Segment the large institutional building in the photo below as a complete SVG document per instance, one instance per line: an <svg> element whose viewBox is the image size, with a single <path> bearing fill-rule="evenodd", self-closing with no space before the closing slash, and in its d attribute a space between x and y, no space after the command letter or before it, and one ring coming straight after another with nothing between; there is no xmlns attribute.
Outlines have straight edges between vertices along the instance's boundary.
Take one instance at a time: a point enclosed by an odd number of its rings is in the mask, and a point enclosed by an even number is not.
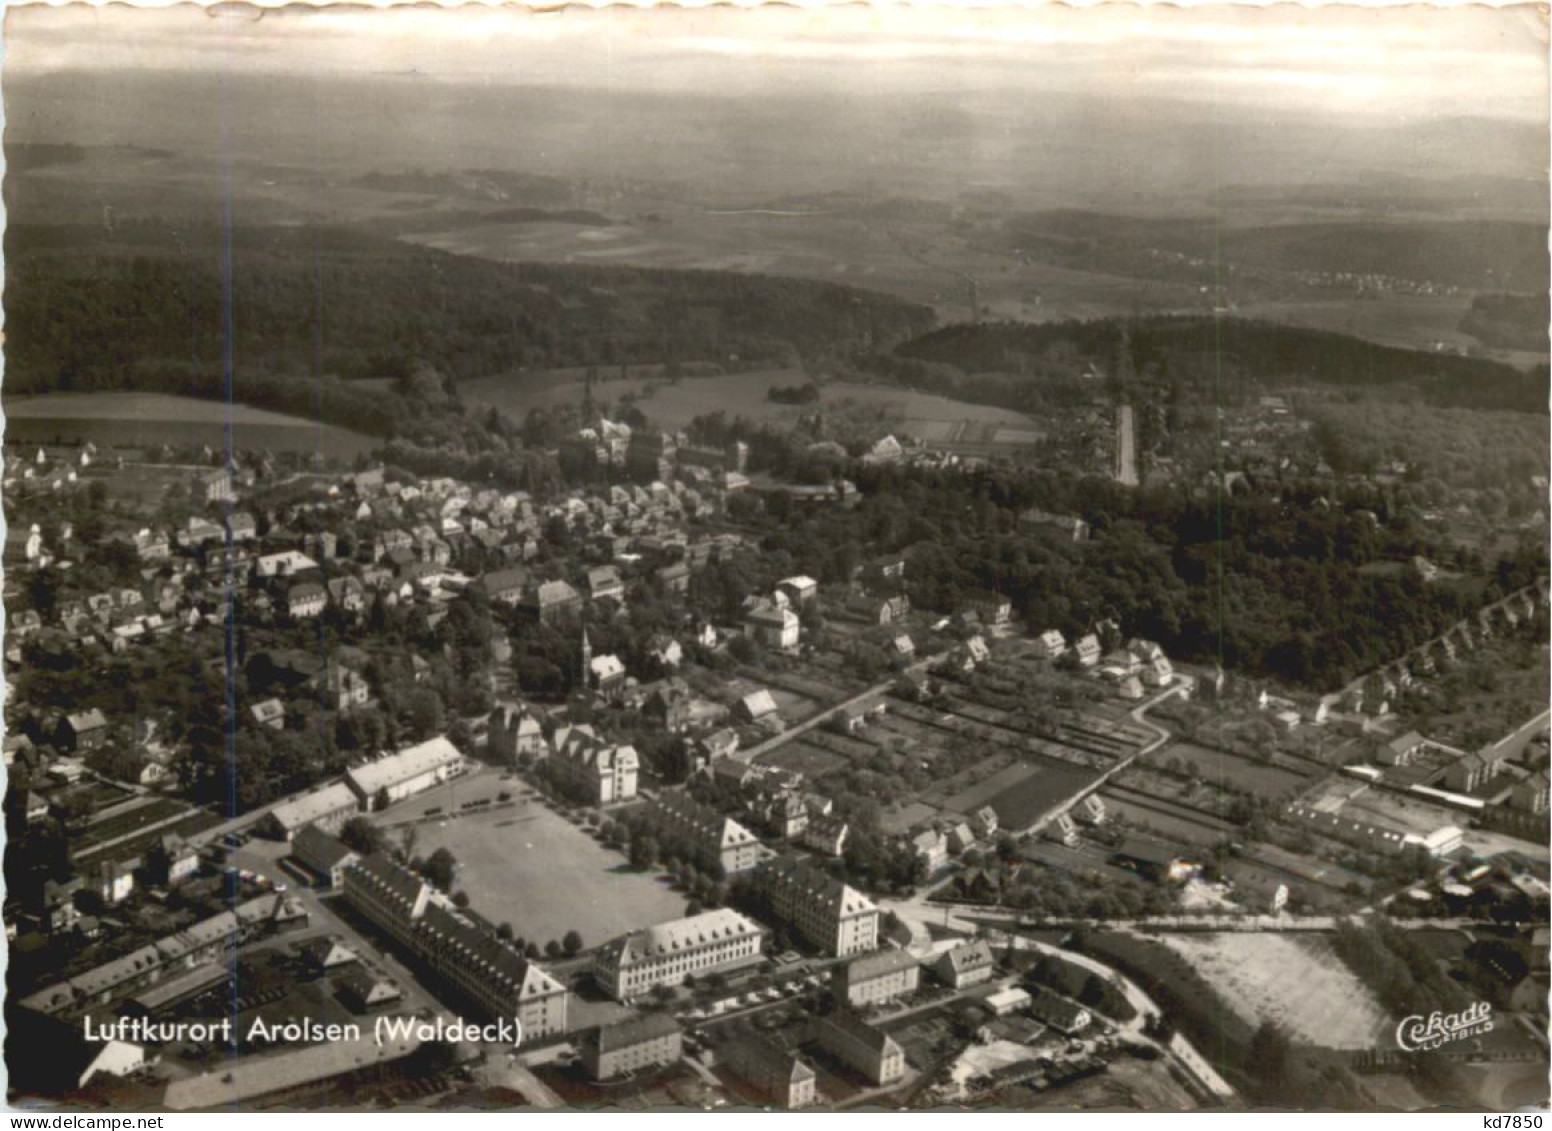
<svg viewBox="0 0 1552 1131"><path fill-rule="evenodd" d="M774 915L812 945L831 956L846 957L871 951L877 948L879 914L875 905L859 891L794 856L764 861L755 871L755 889L764 897Z"/></svg>
<svg viewBox="0 0 1552 1131"><path fill-rule="evenodd" d="M703 848L707 856L719 859L728 876L753 869L760 859L760 843L753 833L736 821L698 803L688 796L665 793L658 798L654 808L655 815L669 828L694 841Z"/></svg>
<svg viewBox="0 0 1552 1131"><path fill-rule="evenodd" d="M350 905L491 1016L517 1018L525 1042L567 1030L567 992L558 981L494 935L479 928L427 882L383 855L373 854L344 869L344 897Z"/></svg>
<svg viewBox="0 0 1552 1131"><path fill-rule="evenodd" d="M724 908L664 923L622 937L601 948L595 957L594 974L599 984L617 1000L632 1000L660 985L677 986L688 976L747 964L760 958L764 932L760 926L737 912Z"/></svg>
<svg viewBox="0 0 1552 1131"><path fill-rule="evenodd" d="M604 805L631 800L637 796L639 757L634 747L629 745L612 745L599 740L590 727L568 727L556 732L556 743L552 758L557 765L565 768L561 771L580 785L594 804Z"/></svg>

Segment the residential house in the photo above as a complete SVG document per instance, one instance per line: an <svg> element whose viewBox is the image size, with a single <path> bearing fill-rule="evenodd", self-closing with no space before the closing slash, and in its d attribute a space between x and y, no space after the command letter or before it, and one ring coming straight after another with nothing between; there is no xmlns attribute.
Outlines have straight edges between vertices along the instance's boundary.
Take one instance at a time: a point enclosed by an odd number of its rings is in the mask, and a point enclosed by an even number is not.
<svg viewBox="0 0 1552 1131"><path fill-rule="evenodd" d="M718 1047L718 1056L738 1076L754 1087L761 1096L786 1109L795 1110L812 1105L815 1101L816 1076L813 1069L783 1047L777 1045L762 1034L740 1029Z"/></svg>
<svg viewBox="0 0 1552 1131"><path fill-rule="evenodd" d="M1030 997L1029 1010L1034 1017L1070 1038L1089 1027L1093 1020L1092 1014L1083 1006L1044 987L1036 987Z"/></svg>
<svg viewBox="0 0 1552 1131"><path fill-rule="evenodd" d="M310 581L293 585L287 590L286 601L288 614L294 620L310 619L321 615L327 603L327 593L322 585Z"/></svg>
<svg viewBox="0 0 1552 1131"><path fill-rule="evenodd" d="M551 623L562 616L580 609L582 598L566 581L551 581L541 583L530 590L518 604L518 610L533 619L546 624Z"/></svg>
<svg viewBox="0 0 1552 1131"><path fill-rule="evenodd" d="M817 815L811 812L807 824L799 839L802 846L820 855L838 857L842 855L849 832L849 825L839 818Z"/></svg>
<svg viewBox="0 0 1552 1131"><path fill-rule="evenodd" d="M489 750L494 757L510 764L522 756L541 757L546 753L547 747L542 726L538 718L525 707L502 705L494 710L488 720L488 738Z"/></svg>
<svg viewBox="0 0 1552 1131"><path fill-rule="evenodd" d="M971 815L971 825L979 838L989 840L996 834L998 827L998 817L996 812L991 806L983 806Z"/></svg>
<svg viewBox="0 0 1552 1131"><path fill-rule="evenodd" d="M1085 635L1078 640L1074 649L1079 663L1086 668L1094 667L1100 660L1102 653L1101 645L1097 636L1091 633Z"/></svg>
<svg viewBox="0 0 1552 1131"><path fill-rule="evenodd" d="M641 1016L599 1027L583 1039L581 1046L582 1061L591 1080L604 1081L627 1075L634 1076L658 1067L674 1064L683 1057L683 1033L677 1020L668 1013L648 1013Z"/></svg>
<svg viewBox="0 0 1552 1131"><path fill-rule="evenodd" d="M329 580L326 587L331 601L347 613L356 614L364 611L366 600L365 590L360 580L353 576L345 576Z"/></svg>
<svg viewBox="0 0 1552 1131"><path fill-rule="evenodd" d="M798 575L781 580L777 585L777 589L786 595L792 606L799 607L815 602L818 596L818 583L812 578L805 575Z"/></svg>
<svg viewBox="0 0 1552 1131"><path fill-rule="evenodd" d="M817 1029L819 1044L826 1051L862 1075L876 1087L891 1084L901 1079L905 1072L905 1056L902 1048L891 1036L866 1022L848 1009L838 1009L820 1019Z"/></svg>
<svg viewBox="0 0 1552 1131"><path fill-rule="evenodd" d="M928 876L933 875L948 863L948 846L947 839L941 831L935 828L921 830L912 839L912 844L919 859L923 860Z"/></svg>
<svg viewBox="0 0 1552 1131"><path fill-rule="evenodd" d="M934 972L940 981L956 989L980 983L989 979L995 971L995 960L985 939L976 939L951 948L939 955L934 965Z"/></svg>
<svg viewBox="0 0 1552 1131"><path fill-rule="evenodd" d="M196 849L176 833L168 833L160 837L148 853L150 869L157 881L169 887L173 887L197 875L199 868L199 858Z"/></svg>
<svg viewBox="0 0 1552 1131"><path fill-rule="evenodd" d="M102 711L96 708L67 714L61 723L55 740L61 749L73 752L84 752L96 749L103 745L109 735L108 723Z"/></svg>
<svg viewBox="0 0 1552 1131"><path fill-rule="evenodd" d="M837 999L852 1007L864 1007L890 1001L916 990L920 981L921 966L917 959L907 951L888 947L835 966L832 973L832 991Z"/></svg>
<svg viewBox="0 0 1552 1131"><path fill-rule="evenodd" d="M133 892L135 884L134 873L134 863L127 860L103 860L97 868L95 890L103 905L111 906L121 902Z"/></svg>
<svg viewBox="0 0 1552 1131"><path fill-rule="evenodd" d="M788 650L797 647L801 636L801 623L798 617L790 608L761 599L746 610L743 621L745 635L770 648L781 650Z"/></svg>
<svg viewBox="0 0 1552 1131"><path fill-rule="evenodd" d="M659 568L656 575L665 592L680 594L686 593L689 587L691 574L689 566L684 561L677 561Z"/></svg>

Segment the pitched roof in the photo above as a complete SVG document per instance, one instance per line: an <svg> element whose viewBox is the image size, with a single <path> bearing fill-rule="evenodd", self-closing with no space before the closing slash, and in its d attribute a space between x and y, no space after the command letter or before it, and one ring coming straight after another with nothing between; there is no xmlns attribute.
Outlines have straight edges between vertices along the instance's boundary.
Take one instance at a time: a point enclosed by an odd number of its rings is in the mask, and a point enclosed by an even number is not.
<svg viewBox="0 0 1552 1131"><path fill-rule="evenodd" d="M323 817L357 805L357 798L343 782L337 782L305 794L293 800L276 805L271 810L271 818L284 829L295 830Z"/></svg>
<svg viewBox="0 0 1552 1131"><path fill-rule="evenodd" d="M600 1052L607 1052L629 1047L680 1032L680 1026L674 1017L666 1013L649 1013L631 1019L599 1027L591 1038Z"/></svg>
<svg viewBox="0 0 1552 1131"><path fill-rule="evenodd" d="M624 937L618 944L621 948L621 964L626 965L650 960L661 956L688 952L700 946L723 940L744 938L761 933L761 928L749 918L729 908L720 908L692 916L657 924Z"/></svg>
<svg viewBox="0 0 1552 1131"><path fill-rule="evenodd" d="M446 737L440 736L425 742L405 748L394 754L348 771L346 777L361 795L371 797L380 789L393 787L418 776L458 762L463 756Z"/></svg>
<svg viewBox="0 0 1552 1131"><path fill-rule="evenodd" d="M791 887L801 887L809 898L840 917L859 915L877 911L876 905L862 893L833 876L812 866L800 857L788 856L765 861L759 865L758 874L768 882L776 882Z"/></svg>
<svg viewBox="0 0 1552 1131"><path fill-rule="evenodd" d="M740 704L751 718L757 719L772 713L776 713L778 709L771 692L767 689L760 689L745 696L741 699Z"/></svg>
<svg viewBox="0 0 1552 1131"><path fill-rule="evenodd" d="M917 959L907 951L896 949L885 949L856 958L844 966L845 977L848 983L854 984L866 980L887 975L919 966Z"/></svg>
<svg viewBox="0 0 1552 1131"><path fill-rule="evenodd" d="M292 844L292 851L303 858L306 863L321 870L327 870L354 856L353 850L339 840L313 825L308 825L295 835Z"/></svg>
<svg viewBox="0 0 1552 1131"><path fill-rule="evenodd" d="M881 1056L888 1056L901 1051L899 1045L890 1035L868 1023L849 1009L838 1009L821 1019L821 1026L833 1029Z"/></svg>
<svg viewBox="0 0 1552 1131"><path fill-rule="evenodd" d="M981 938L952 948L941 956L940 961L945 961L956 974L960 974L993 966L995 961L987 942Z"/></svg>

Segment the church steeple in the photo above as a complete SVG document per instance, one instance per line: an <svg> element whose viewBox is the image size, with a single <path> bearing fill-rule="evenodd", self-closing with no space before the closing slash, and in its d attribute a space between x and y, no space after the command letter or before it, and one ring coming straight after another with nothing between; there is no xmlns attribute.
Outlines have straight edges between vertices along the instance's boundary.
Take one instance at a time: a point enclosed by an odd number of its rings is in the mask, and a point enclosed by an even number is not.
<svg viewBox="0 0 1552 1131"><path fill-rule="evenodd" d="M584 686L586 685L590 677L591 668L592 650L586 626L584 623L582 631L580 651L581 675Z"/></svg>

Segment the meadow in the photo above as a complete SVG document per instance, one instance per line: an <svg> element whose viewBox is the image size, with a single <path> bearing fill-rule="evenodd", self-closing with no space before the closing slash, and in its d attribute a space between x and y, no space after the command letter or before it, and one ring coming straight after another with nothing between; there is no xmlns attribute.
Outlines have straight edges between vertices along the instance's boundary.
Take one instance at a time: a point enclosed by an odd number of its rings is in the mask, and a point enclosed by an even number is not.
<svg viewBox="0 0 1552 1131"><path fill-rule="evenodd" d="M769 400L768 389L806 383L807 376L797 369L769 369L715 376L685 377L675 382L651 376L604 379L595 384L594 397L605 402L630 398L657 426L681 430L695 417L715 409L760 424L790 424L817 411L834 412L850 409L877 414L882 425L934 445L961 442L1017 445L1035 442L1043 432L1030 417L1007 409L973 404L887 385L840 381L825 383L819 403L794 407ZM532 409L579 403L583 392L580 375L570 371L559 375L549 372L499 375L460 382L460 394L470 404L495 407L519 422Z"/></svg>

